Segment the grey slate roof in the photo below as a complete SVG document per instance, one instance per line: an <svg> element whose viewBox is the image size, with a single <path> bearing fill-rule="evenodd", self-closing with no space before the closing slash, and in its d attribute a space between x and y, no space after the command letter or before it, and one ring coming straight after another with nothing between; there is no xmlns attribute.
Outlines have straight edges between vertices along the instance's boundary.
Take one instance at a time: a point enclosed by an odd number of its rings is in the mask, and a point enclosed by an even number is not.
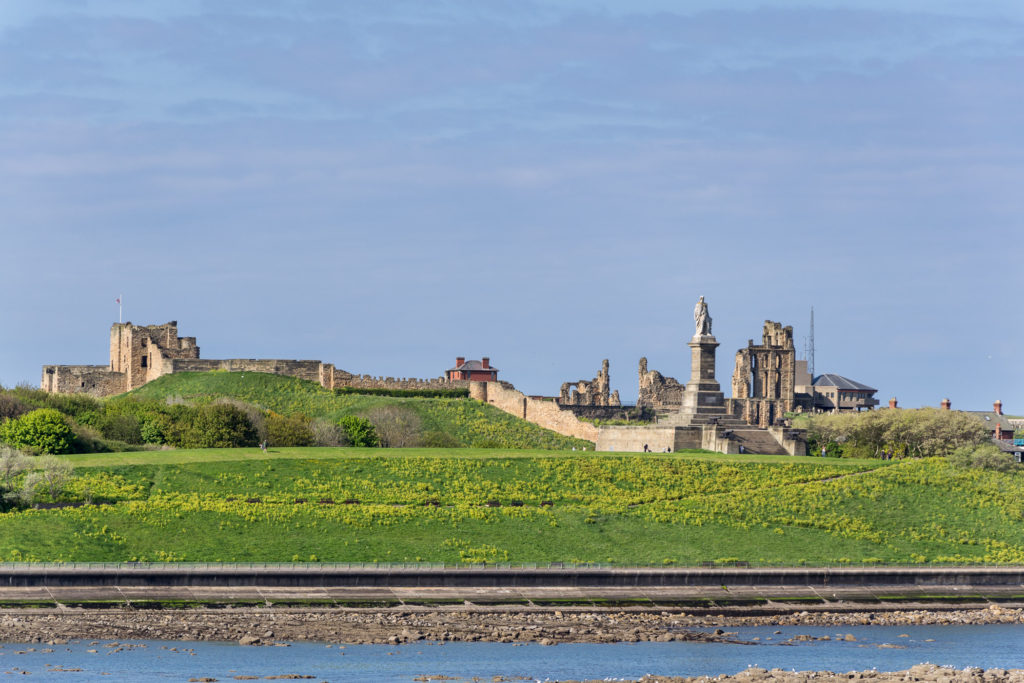
<svg viewBox="0 0 1024 683"><path fill-rule="evenodd" d="M482 362L478 360L469 360L460 365L449 369L449 372L459 371L463 371L467 372L472 371L477 371L496 372L499 370L493 366L484 368Z"/></svg>
<svg viewBox="0 0 1024 683"><path fill-rule="evenodd" d="M1000 415L992 411L962 411L975 416L984 421L986 425L989 429L995 430L998 423L1004 432L1015 432L1017 429L1006 415Z"/></svg>
<svg viewBox="0 0 1024 683"><path fill-rule="evenodd" d="M814 379L813 386L835 387L844 390L867 391L874 392L878 390L876 389L833 373L827 373L821 375Z"/></svg>

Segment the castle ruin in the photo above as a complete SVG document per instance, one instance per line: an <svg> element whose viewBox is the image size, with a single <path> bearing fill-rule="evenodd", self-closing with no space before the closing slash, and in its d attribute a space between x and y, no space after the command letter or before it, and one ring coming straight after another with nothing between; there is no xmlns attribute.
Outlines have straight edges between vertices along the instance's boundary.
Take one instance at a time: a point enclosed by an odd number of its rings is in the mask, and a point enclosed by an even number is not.
<svg viewBox="0 0 1024 683"><path fill-rule="evenodd" d="M258 359L201 359L196 337L178 337L177 320L160 325L139 326L129 322L112 324L110 334L110 365L44 365L42 371L41 389L53 393L83 393L98 397L110 396L133 390L164 375L182 372L207 372L211 371L258 372L291 376L315 382L328 389L344 387L396 389L447 389L468 385L466 381L448 380L443 377L432 379L381 377L353 374L318 360Z"/></svg>
<svg viewBox="0 0 1024 683"><path fill-rule="evenodd" d="M575 382L566 382L561 385L560 394L556 401L559 405L568 406L593 406L616 407L621 406L618 389L613 392L610 389L609 366L609 359L604 359L598 375L590 381L582 380Z"/></svg>
<svg viewBox="0 0 1024 683"><path fill-rule="evenodd" d="M674 378L664 376L656 370L648 370L648 362L646 357L642 357L639 362L639 389L637 403L637 407L648 408L658 411L669 411L678 409L682 403L682 396L686 386Z"/></svg>
<svg viewBox="0 0 1024 683"><path fill-rule="evenodd" d="M793 411L796 406L795 387L796 352L794 347L792 326L783 327L781 323L765 320L763 328L762 343L756 346L752 340L748 340L748 346L737 351L732 382L732 397L729 401L730 413L750 424L765 428L779 423L785 413Z"/></svg>

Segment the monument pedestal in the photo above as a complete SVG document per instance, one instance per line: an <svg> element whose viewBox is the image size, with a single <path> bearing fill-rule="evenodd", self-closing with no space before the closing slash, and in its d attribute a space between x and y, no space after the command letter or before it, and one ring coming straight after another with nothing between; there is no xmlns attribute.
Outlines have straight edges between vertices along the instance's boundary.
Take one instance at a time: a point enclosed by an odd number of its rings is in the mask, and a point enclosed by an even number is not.
<svg viewBox="0 0 1024 683"><path fill-rule="evenodd" d="M662 422L680 426L692 426L714 424L739 423L726 411L724 395L715 376L715 353L719 344L713 335L695 335L688 344L691 349L691 374L689 382L685 386L679 411Z"/></svg>

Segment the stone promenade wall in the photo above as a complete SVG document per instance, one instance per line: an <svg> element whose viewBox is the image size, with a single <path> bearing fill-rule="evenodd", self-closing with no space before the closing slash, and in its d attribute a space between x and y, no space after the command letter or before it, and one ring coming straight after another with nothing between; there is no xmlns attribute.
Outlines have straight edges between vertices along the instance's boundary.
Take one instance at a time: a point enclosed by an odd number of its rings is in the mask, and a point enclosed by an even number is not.
<svg viewBox="0 0 1024 683"><path fill-rule="evenodd" d="M498 382L484 382L472 381L470 385L470 397L490 404L506 412L563 435L596 442L599 435L599 429L594 425L580 421L571 411L563 409L553 401L533 399L515 389Z"/></svg>

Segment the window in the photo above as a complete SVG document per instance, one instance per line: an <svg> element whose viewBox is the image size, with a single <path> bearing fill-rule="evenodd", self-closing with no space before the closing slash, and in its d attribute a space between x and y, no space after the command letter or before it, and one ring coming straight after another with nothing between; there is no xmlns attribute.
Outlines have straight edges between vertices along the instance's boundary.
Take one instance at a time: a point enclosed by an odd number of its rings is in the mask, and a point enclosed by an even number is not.
<svg viewBox="0 0 1024 683"><path fill-rule="evenodd" d="M142 356L141 359L141 367L146 368L147 366L148 357L146 356Z"/></svg>

